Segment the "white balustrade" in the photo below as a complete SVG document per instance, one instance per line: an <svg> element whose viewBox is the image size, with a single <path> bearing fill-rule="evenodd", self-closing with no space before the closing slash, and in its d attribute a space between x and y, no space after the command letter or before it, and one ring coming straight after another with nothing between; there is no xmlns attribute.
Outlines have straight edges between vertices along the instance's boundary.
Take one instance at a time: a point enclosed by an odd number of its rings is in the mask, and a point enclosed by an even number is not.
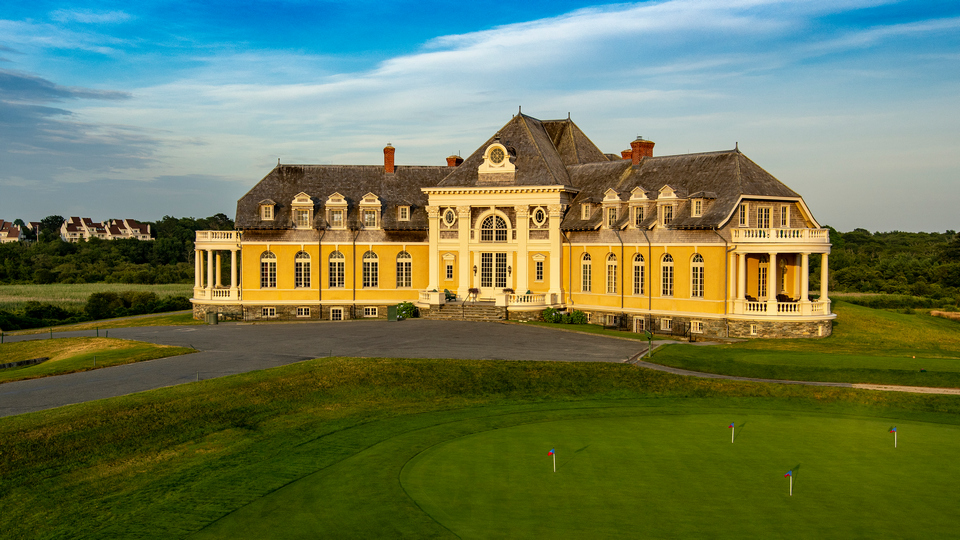
<svg viewBox="0 0 960 540"><path fill-rule="evenodd" d="M828 243L829 239L828 229L812 229L798 228L776 229L742 228L731 228L732 241L742 243L777 242Z"/></svg>
<svg viewBox="0 0 960 540"><path fill-rule="evenodd" d="M539 294L509 294L508 305L513 306L541 306L546 305L546 294L543 293Z"/></svg>
<svg viewBox="0 0 960 540"><path fill-rule="evenodd" d="M800 304L796 302L777 302L777 310L778 314L800 314Z"/></svg>
<svg viewBox="0 0 960 540"><path fill-rule="evenodd" d="M767 302L747 301L745 304L745 313L767 313Z"/></svg>

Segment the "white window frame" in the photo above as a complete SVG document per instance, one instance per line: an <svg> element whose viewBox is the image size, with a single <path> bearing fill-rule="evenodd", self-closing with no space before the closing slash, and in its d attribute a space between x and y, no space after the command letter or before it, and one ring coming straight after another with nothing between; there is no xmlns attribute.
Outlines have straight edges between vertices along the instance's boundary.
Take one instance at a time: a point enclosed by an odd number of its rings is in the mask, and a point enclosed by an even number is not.
<svg viewBox="0 0 960 540"><path fill-rule="evenodd" d="M277 316L276 307L261 307L261 318L274 318Z"/></svg>
<svg viewBox="0 0 960 540"><path fill-rule="evenodd" d="M702 334L704 329L704 323L701 321L691 321L690 332L695 333Z"/></svg>
<svg viewBox="0 0 960 540"><path fill-rule="evenodd" d="M344 321L344 309L341 307L334 307L330 309L330 321Z"/></svg>
<svg viewBox="0 0 960 540"><path fill-rule="evenodd" d="M757 208L757 228L763 229L767 229L771 228L772 220L772 208L769 206L761 206Z"/></svg>
<svg viewBox="0 0 960 540"><path fill-rule="evenodd" d="M334 251L328 257L328 288L335 289L345 287L345 258L342 252Z"/></svg>
<svg viewBox="0 0 960 540"><path fill-rule="evenodd" d="M611 253L607 256L606 265L606 283L607 281L606 290L607 294L616 294L618 289L617 284L617 258L615 254Z"/></svg>
<svg viewBox="0 0 960 540"><path fill-rule="evenodd" d="M702 199L694 199L691 206L691 217L701 217L702 215L703 203Z"/></svg>
<svg viewBox="0 0 960 540"><path fill-rule="evenodd" d="M781 205L780 210L780 228L785 229L790 227L790 205Z"/></svg>
<svg viewBox="0 0 960 540"><path fill-rule="evenodd" d="M364 306L364 318L374 318L378 317L378 307L372 306Z"/></svg>
<svg viewBox="0 0 960 540"><path fill-rule="evenodd" d="M410 206L397 206L398 216L398 221L403 221L405 222L410 220Z"/></svg>
<svg viewBox="0 0 960 540"><path fill-rule="evenodd" d="M739 218L739 227L749 227L749 210L748 203L742 202L744 203L740 203L738 210Z"/></svg>
<svg viewBox="0 0 960 540"><path fill-rule="evenodd" d="M634 214L633 219L634 226L639 229L644 219L644 206L634 206L633 209Z"/></svg>
<svg viewBox="0 0 960 540"><path fill-rule="evenodd" d="M661 258L661 297L674 297L674 290L675 264L672 256L668 253Z"/></svg>
<svg viewBox="0 0 960 540"><path fill-rule="evenodd" d="M270 221L274 220L274 206L266 204L260 206L261 212L261 220Z"/></svg>
<svg viewBox="0 0 960 540"><path fill-rule="evenodd" d="M367 229L377 228L377 211L374 209L362 209L361 214L363 227Z"/></svg>
<svg viewBox="0 0 960 540"><path fill-rule="evenodd" d="M544 261L535 261L535 282L543 282L544 278Z"/></svg>
<svg viewBox="0 0 960 540"><path fill-rule="evenodd" d="M310 288L311 284L311 258L309 254L304 251L299 251L295 256L295 263L294 267L295 271L294 288Z"/></svg>
<svg viewBox="0 0 960 540"><path fill-rule="evenodd" d="M691 260L691 298L703 298L704 294L705 282L704 283L705 267L704 260L701 254L695 253Z"/></svg>
<svg viewBox="0 0 960 540"><path fill-rule="evenodd" d="M295 208L294 211L295 221L294 219L294 224L296 228L309 228L311 223L311 210L302 208Z"/></svg>
<svg viewBox="0 0 960 540"><path fill-rule="evenodd" d="M674 210L673 205L661 205L661 225L665 227L670 225L674 218Z"/></svg>
<svg viewBox="0 0 960 540"><path fill-rule="evenodd" d="M592 292L592 261L589 253L584 253L581 258L581 292L588 293Z"/></svg>
<svg viewBox="0 0 960 540"><path fill-rule="evenodd" d="M616 225L618 218L618 207L609 207L606 209L607 219L607 228L614 229Z"/></svg>
<svg viewBox="0 0 960 540"><path fill-rule="evenodd" d="M297 310L297 317L310 317L310 313L311 311L309 307L298 307Z"/></svg>
<svg viewBox="0 0 960 540"><path fill-rule="evenodd" d="M362 263L362 288L378 288L379 284L379 259L375 252L368 251L363 254Z"/></svg>
<svg viewBox="0 0 960 540"><path fill-rule="evenodd" d="M758 335L758 326L756 323L752 323L751 325L750 323L750 335Z"/></svg>
<svg viewBox="0 0 960 540"><path fill-rule="evenodd" d="M637 333L645 331L645 317L641 316L633 316L633 330Z"/></svg>
<svg viewBox="0 0 960 540"><path fill-rule="evenodd" d="M445 281L449 281L454 279L454 264L451 262L447 262L445 272Z"/></svg>
<svg viewBox="0 0 960 540"><path fill-rule="evenodd" d="M412 257L407 251L402 251L397 255L396 264L396 274L397 288L408 288L412 287Z"/></svg>
<svg viewBox="0 0 960 540"><path fill-rule="evenodd" d="M672 318L661 318L660 323L661 321L661 330L664 331L672 331Z"/></svg>
<svg viewBox="0 0 960 540"><path fill-rule="evenodd" d="M645 287L644 280L645 282L645 261L641 253L636 253L633 260L633 295L643 295Z"/></svg>
<svg viewBox="0 0 960 540"><path fill-rule="evenodd" d="M330 209L330 227L333 229L341 229L345 228L345 210L340 208Z"/></svg>
<svg viewBox="0 0 960 540"><path fill-rule="evenodd" d="M277 256L269 250L262 253L260 259L260 288L263 289L269 288L274 289L277 287Z"/></svg>
<svg viewBox="0 0 960 540"><path fill-rule="evenodd" d="M581 220L589 220L591 216L592 212L591 203L581 203Z"/></svg>

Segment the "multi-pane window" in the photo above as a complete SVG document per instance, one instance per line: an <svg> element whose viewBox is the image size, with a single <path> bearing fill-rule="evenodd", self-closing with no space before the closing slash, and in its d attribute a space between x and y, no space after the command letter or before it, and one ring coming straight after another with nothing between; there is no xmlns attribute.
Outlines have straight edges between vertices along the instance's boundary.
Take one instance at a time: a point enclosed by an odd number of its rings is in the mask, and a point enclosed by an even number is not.
<svg viewBox="0 0 960 540"><path fill-rule="evenodd" d="M303 251L299 251L295 257L295 287L300 288L309 288L311 281L310 276L311 272L310 255Z"/></svg>
<svg viewBox="0 0 960 540"><path fill-rule="evenodd" d="M299 228L305 228L310 226L310 210L306 209L295 209L295 226Z"/></svg>
<svg viewBox="0 0 960 540"><path fill-rule="evenodd" d="M330 226L333 228L340 228L344 226L344 210L340 209L330 210Z"/></svg>
<svg viewBox="0 0 960 540"><path fill-rule="evenodd" d="M634 208L634 223L636 227L640 227L644 219L644 209L641 205Z"/></svg>
<svg viewBox="0 0 960 540"><path fill-rule="evenodd" d="M669 254L664 254L662 261L662 283L661 296L673 296L674 292L674 262L672 256Z"/></svg>
<svg viewBox="0 0 960 540"><path fill-rule="evenodd" d="M703 298L704 294L704 261L701 254L695 254L691 263L691 297Z"/></svg>
<svg viewBox="0 0 960 540"><path fill-rule="evenodd" d="M446 280L453 280L454 278L454 265L451 263L447 263L446 266Z"/></svg>
<svg viewBox="0 0 960 540"><path fill-rule="evenodd" d="M364 317L377 317L378 315L378 308L376 307L364 307Z"/></svg>
<svg viewBox="0 0 960 540"><path fill-rule="evenodd" d="M297 310L297 317L309 317L310 315L310 308L308 307L298 307Z"/></svg>
<svg viewBox="0 0 960 540"><path fill-rule="evenodd" d="M340 251L333 251L329 257L329 288L343 288L345 285L345 257Z"/></svg>
<svg viewBox="0 0 960 540"><path fill-rule="evenodd" d="M780 228L789 228L789 206L784 205L780 207Z"/></svg>
<svg viewBox="0 0 960 540"><path fill-rule="evenodd" d="M486 242L506 242L507 238L507 225L505 220L501 216L491 215L484 219L481 225L481 241Z"/></svg>
<svg viewBox="0 0 960 540"><path fill-rule="evenodd" d="M761 207L757 209L757 227L763 229L770 228L770 207Z"/></svg>
<svg viewBox="0 0 960 540"><path fill-rule="evenodd" d="M615 254L610 253L607 258L607 275L606 273L607 281L606 292L609 294L613 294L617 293L617 258Z"/></svg>
<svg viewBox="0 0 960 540"><path fill-rule="evenodd" d="M371 251L367 251L363 256L362 263L362 286L365 288L373 288L378 287L378 258L376 254Z"/></svg>
<svg viewBox="0 0 960 540"><path fill-rule="evenodd" d="M661 318L661 330L664 331L672 331L672 319L667 318L663 318L662 320Z"/></svg>
<svg viewBox="0 0 960 540"><path fill-rule="evenodd" d="M409 221L410 215L410 206L398 206L398 221Z"/></svg>
<svg viewBox="0 0 960 540"><path fill-rule="evenodd" d="M535 281L542 282L544 277L544 261L535 261Z"/></svg>
<svg viewBox="0 0 960 540"><path fill-rule="evenodd" d="M581 206L581 220L588 220L591 216L592 209L590 203L582 203Z"/></svg>
<svg viewBox="0 0 960 540"><path fill-rule="evenodd" d="M582 258L582 292L591 292L592 275L591 258L589 254L585 253Z"/></svg>
<svg viewBox="0 0 960 540"><path fill-rule="evenodd" d="M702 214L702 200L698 199L694 199L693 204L692 213L693 217L700 217Z"/></svg>
<svg viewBox="0 0 960 540"><path fill-rule="evenodd" d="M767 282L769 261L767 257L763 256L760 261L758 269L758 297L766 297L767 291Z"/></svg>
<svg viewBox="0 0 960 540"><path fill-rule="evenodd" d="M412 286L412 257L408 252L403 251L398 254L396 263L397 279L397 288L410 287Z"/></svg>
<svg viewBox="0 0 960 540"><path fill-rule="evenodd" d="M377 212L374 210L362 210L363 223L364 227L373 228L377 226Z"/></svg>
<svg viewBox="0 0 960 540"><path fill-rule="evenodd" d="M607 222L608 220L607 227L613 229L617 222L617 208L607 208Z"/></svg>
<svg viewBox="0 0 960 540"><path fill-rule="evenodd" d="M330 313L330 320L335 321L343 321L343 308L339 307L334 307L336 308L331 308Z"/></svg>
<svg viewBox="0 0 960 540"><path fill-rule="evenodd" d="M633 263L633 295L640 295L644 294L644 277L645 269L643 256L638 253L634 256Z"/></svg>
<svg viewBox="0 0 960 540"><path fill-rule="evenodd" d="M265 307L261 308L261 317L276 317L276 308L274 307Z"/></svg>
<svg viewBox="0 0 960 540"><path fill-rule="evenodd" d="M691 333L703 333L704 329L704 323L701 321L692 321L690 328Z"/></svg>
<svg viewBox="0 0 960 540"><path fill-rule="evenodd" d="M261 216L263 220L273 220L273 206L269 205L262 205L261 208Z"/></svg>
<svg viewBox="0 0 960 540"><path fill-rule="evenodd" d="M276 255L269 251L265 251L261 257L261 288L275 288L277 285L276 277L277 269L277 260Z"/></svg>
<svg viewBox="0 0 960 540"><path fill-rule="evenodd" d="M741 203L739 206L739 226L744 227L748 226L748 208L746 203Z"/></svg>
<svg viewBox="0 0 960 540"><path fill-rule="evenodd" d="M495 274L495 287L499 288L503 288L507 287L507 253L496 253L495 256L496 261Z"/></svg>
<svg viewBox="0 0 960 540"><path fill-rule="evenodd" d="M665 226L669 225L673 219L673 205L665 205L661 207L662 213L662 225Z"/></svg>

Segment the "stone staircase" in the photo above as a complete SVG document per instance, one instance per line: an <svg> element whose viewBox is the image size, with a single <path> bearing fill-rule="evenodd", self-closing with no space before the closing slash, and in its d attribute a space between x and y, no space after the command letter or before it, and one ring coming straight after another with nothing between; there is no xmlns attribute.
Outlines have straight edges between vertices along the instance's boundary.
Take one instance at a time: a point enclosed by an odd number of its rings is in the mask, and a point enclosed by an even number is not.
<svg viewBox="0 0 960 540"><path fill-rule="evenodd" d="M492 322L501 321L506 319L506 307L496 307L492 302L487 303L481 302L474 303L470 302L466 303L457 302L453 303L449 303L438 306L431 306L429 310L421 309L420 313L421 318L433 320L461 320L487 322Z"/></svg>

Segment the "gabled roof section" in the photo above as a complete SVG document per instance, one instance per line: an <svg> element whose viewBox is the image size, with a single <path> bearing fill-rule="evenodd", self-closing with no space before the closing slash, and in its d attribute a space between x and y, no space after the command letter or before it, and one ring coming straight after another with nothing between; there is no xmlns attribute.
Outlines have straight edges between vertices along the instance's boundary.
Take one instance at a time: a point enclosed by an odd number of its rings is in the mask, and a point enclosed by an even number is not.
<svg viewBox="0 0 960 540"><path fill-rule="evenodd" d="M567 165L600 161L607 162L608 158L569 120L542 121L519 113L482 145L440 183L440 187L469 187L478 185L478 168L483 162L484 151L499 138L499 142L509 149L516 169L514 185L570 185L570 180L567 171Z"/></svg>

